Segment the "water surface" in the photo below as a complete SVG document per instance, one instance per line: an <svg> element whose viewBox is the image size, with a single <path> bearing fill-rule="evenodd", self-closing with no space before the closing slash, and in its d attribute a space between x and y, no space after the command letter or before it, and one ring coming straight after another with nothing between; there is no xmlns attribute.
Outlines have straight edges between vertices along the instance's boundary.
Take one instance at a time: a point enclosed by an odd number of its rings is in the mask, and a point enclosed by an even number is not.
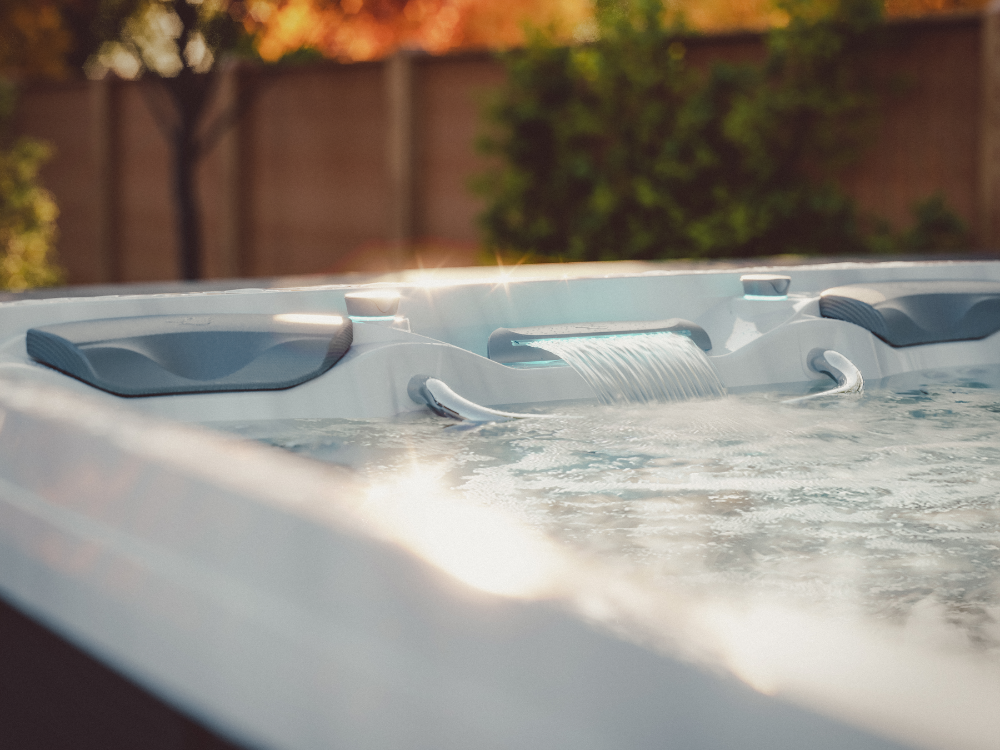
<svg viewBox="0 0 1000 750"><path fill-rule="evenodd" d="M671 587L699 595L742 597L754 594L839 612L848 607L885 622L905 623L915 612L934 611L936 617L983 657L1000 658L1000 393L969 372L960 377L932 375L870 389L865 395L783 405L776 394L732 395L717 399L620 407L585 405L550 410L558 416L463 429L445 428L450 423L427 415L403 421L300 420L231 426L237 432L313 458L346 466L373 481L405 475L416 467L435 471L440 484L469 504L502 508L574 550L616 566L623 564Z"/></svg>

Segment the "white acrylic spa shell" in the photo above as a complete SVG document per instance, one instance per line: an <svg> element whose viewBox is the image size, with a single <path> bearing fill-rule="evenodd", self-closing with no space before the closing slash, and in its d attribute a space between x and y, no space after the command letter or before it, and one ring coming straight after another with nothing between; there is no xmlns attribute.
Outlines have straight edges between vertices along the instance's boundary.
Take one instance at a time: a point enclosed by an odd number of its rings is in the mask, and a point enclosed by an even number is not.
<svg viewBox="0 0 1000 750"><path fill-rule="evenodd" d="M289 390L120 399L30 360L24 348L27 329L75 321L150 315L344 313L347 286L28 301L0 304L0 593L63 635L215 729L252 748L456 749L788 748L997 747L1000 724L960 731L932 720L888 727L832 709L855 727L756 692L732 676L707 672L589 624L577 606L551 595L544 582L520 590L482 585L414 540L364 516L363 485L350 473L182 423L291 418L387 418L424 408L409 398L406 386L415 375L436 376L469 400L488 406L588 399L593 393L570 367L513 368L485 358L487 338L498 327L685 318L701 325L714 342L709 357L727 389L758 389L830 379L810 369L806 358L815 349L835 349L856 364L867 381L927 368L1000 366L1000 336L895 349L857 325L819 317L817 297L824 289L863 281L1000 280L1000 262L852 264L766 270L792 276L787 300L744 300L739 271L660 273L609 277L393 286L412 332L359 321L348 355L324 375Z"/></svg>

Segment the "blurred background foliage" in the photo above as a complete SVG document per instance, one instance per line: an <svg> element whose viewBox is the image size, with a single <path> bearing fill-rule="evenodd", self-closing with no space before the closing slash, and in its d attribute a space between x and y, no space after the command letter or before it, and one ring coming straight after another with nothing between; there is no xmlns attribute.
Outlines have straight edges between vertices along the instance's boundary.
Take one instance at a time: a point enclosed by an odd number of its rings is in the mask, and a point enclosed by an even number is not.
<svg viewBox="0 0 1000 750"><path fill-rule="evenodd" d="M28 137L10 138L9 125L16 96L16 88L0 79L0 289L21 290L32 287L57 285L64 276L53 259L57 228L58 209L52 195L39 184L38 170L51 154L51 149L44 142Z"/></svg>
<svg viewBox="0 0 1000 750"><path fill-rule="evenodd" d="M57 7L31 3L27 0L0 0L0 289L21 290L31 287L58 284L63 274L54 261L58 211L53 196L41 186L38 176L40 168L51 155L51 147L41 140L23 136L15 138L12 134L12 120L18 92L17 81L29 77L57 77L68 73L67 60L73 51L74 41Z"/></svg>
<svg viewBox="0 0 1000 750"><path fill-rule="evenodd" d="M884 11L881 0L778 0L775 10L784 20L769 31L766 60L761 64L716 63L702 71L688 64L685 43L692 34L682 9L665 8L659 0L599 0L596 7L597 38L587 45L567 46L549 31L536 30L525 47L505 54L509 83L487 112L493 127L479 146L499 165L476 185L489 204L481 220L488 248L500 254L569 260L651 259L677 257L739 257L784 254L832 254L956 249L968 245L966 228L938 195L914 208L915 226L898 234L876 217L863 216L834 180L838 170L860 156L873 136L879 101L889 87L872 76L871 56L878 48Z"/></svg>
<svg viewBox="0 0 1000 750"><path fill-rule="evenodd" d="M33 79L83 76L157 79L169 106L150 100L174 154L179 250L185 276L197 276L199 221L190 176L194 166L235 113L206 124L220 62L233 57L285 64L327 58L349 61L381 59L399 49L420 49L435 54L470 48L504 49L511 82L489 112L493 130L482 146L501 166L478 184L489 203L482 222L488 247L538 259L643 258L764 254L916 251L961 248L968 242L966 228L938 195L914 207L914 226L898 233L876 217L863 217L833 181L837 170L862 152L878 115L879 83L866 76L865 61L876 46L882 17L981 9L986 0L885 0L768 0L398 0L0 0L0 285L11 288L56 283L61 275L54 261L57 208L37 177L52 148L37 140L12 137L11 119L18 86ZM688 65L684 41L689 35L728 29L769 29L769 55L764 65L716 64L706 71Z"/></svg>
<svg viewBox="0 0 1000 750"><path fill-rule="evenodd" d="M94 50L86 45L87 29L98 0L66 0L60 3L35 0L0 0L0 289L17 290L59 284L65 276L55 260L58 208L52 194L43 188L39 179L39 170L52 155L52 147L43 141L25 136L13 137L12 122L20 82L37 78L61 78L71 75Z"/></svg>
<svg viewBox="0 0 1000 750"><path fill-rule="evenodd" d="M597 37L602 4L589 0L247 0L238 4L240 16L254 35L256 48L263 60L272 61L299 49L313 49L323 56L343 60L369 60L382 58L400 47L417 48L436 54L458 49L483 48L497 49L523 46L529 35L525 27L545 29L552 39L565 43L592 41ZM788 24L791 12L770 0L663 0L664 9L673 19L683 19L684 27L704 33L736 29L764 29ZM914 16L982 8L987 0L886 0L885 12L889 17Z"/></svg>

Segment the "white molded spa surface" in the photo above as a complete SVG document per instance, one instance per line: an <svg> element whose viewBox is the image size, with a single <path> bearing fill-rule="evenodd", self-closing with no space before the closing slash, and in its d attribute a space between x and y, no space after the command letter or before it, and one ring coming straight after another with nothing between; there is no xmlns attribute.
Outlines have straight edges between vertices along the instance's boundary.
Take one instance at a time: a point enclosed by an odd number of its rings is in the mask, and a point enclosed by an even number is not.
<svg viewBox="0 0 1000 750"><path fill-rule="evenodd" d="M464 398L486 406L592 399L595 394L570 367L514 368L485 359L488 337L495 329L609 321L641 321L683 318L703 326L713 341L709 357L724 386L730 390L771 388L792 383L802 390L830 379L810 369L806 360L811 349L834 349L850 359L868 381L938 366L970 367L996 362L998 333L989 338L894 349L855 324L819 317L818 296L824 289L862 281L909 280L1000 280L1000 262L848 264L780 269L792 278L788 300L744 300L739 271L666 273L656 272L631 276L509 282L491 281L428 285L388 285L400 293L399 314L408 318L409 331L363 322L355 324L354 344L338 365L322 376L289 390L219 394L207 399L201 394L136 399L134 408L187 422L232 421L253 414L261 418L380 418L423 409L406 395L408 383L415 374L438 377ZM148 315L269 314L344 314L344 297L360 287L336 286L283 290L243 290L225 293L35 300L0 305L0 377L47 383L116 400L29 359L23 338L28 328L82 320Z"/></svg>
<svg viewBox="0 0 1000 750"><path fill-rule="evenodd" d="M449 750L534 748L548 750L688 747L756 749L888 750L904 746L757 692L734 678L628 643L573 612L575 605L599 606L623 593L596 583L578 604L555 595L573 560L501 514L471 515L427 494L428 512L407 517L380 506L385 494L343 469L316 464L267 447L155 420L69 393L5 383L0 394L0 590L5 598L206 724L249 747ZM476 548L436 544L427 522L474 540Z"/></svg>
<svg viewBox="0 0 1000 750"><path fill-rule="evenodd" d="M895 350L856 325L818 317L818 294L827 288L869 280L1000 279L999 263L926 263L776 269L792 278L788 300L744 300L738 271L428 286L393 284L411 330L358 322L353 348L330 372L290 390L123 399L91 388L26 357L26 330L71 321L146 315L343 314L350 285L292 290L30 301L0 304L0 595L188 713L250 748L380 750L729 748L993 750L1000 732L996 671L959 655L921 650L887 635L778 609L746 609L687 591L665 592L642 573L593 562L591 554L497 504L467 502L427 466L386 459L382 472L330 466L190 424L308 419L374 420L370 438L397 420L430 420L406 392L414 375L438 377L461 395L487 406L531 403L539 410L577 409L594 394L572 367L512 367L485 359L487 338L495 328L685 318L703 327L714 342L708 359L729 391L762 390L798 393L832 384L805 361L814 349L835 349L856 364L867 382L934 368L998 368L1000 336ZM769 666L776 642L795 670ZM520 464L544 477L551 462ZM964 685L966 692L934 693L937 685ZM474 443L489 453L489 433L476 433ZM784 679L809 671L829 679ZM758 650L747 632L765 638Z"/></svg>

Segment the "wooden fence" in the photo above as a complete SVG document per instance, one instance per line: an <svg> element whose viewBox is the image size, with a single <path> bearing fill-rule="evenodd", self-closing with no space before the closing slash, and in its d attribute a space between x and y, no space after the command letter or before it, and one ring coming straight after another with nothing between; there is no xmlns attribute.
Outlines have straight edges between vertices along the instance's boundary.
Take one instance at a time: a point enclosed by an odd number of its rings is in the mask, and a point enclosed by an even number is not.
<svg viewBox="0 0 1000 750"><path fill-rule="evenodd" d="M436 57L407 53L379 63L326 63L287 69L230 68L222 80L219 107L242 96L249 103L242 116L202 161L198 175L205 247L204 276L214 278L309 274L413 265L415 248L424 263L468 264L476 258L476 215L483 207L468 189L469 180L486 166L474 149L482 97L505 80L502 66L487 53ZM896 22L878 59L879 70L897 82L898 92L886 100L873 146L842 175L842 184L865 210L884 217L899 228L909 223L912 204L938 191L969 224L982 248L1000 247L1000 15L993 13ZM52 141L57 153L42 175L61 207L59 257L73 283L170 280L178 277L167 145L150 112L148 83L107 80L41 85L26 91L19 110L18 130ZM700 66L716 59L760 59L764 53L762 35L744 33L690 39L688 58Z"/></svg>

